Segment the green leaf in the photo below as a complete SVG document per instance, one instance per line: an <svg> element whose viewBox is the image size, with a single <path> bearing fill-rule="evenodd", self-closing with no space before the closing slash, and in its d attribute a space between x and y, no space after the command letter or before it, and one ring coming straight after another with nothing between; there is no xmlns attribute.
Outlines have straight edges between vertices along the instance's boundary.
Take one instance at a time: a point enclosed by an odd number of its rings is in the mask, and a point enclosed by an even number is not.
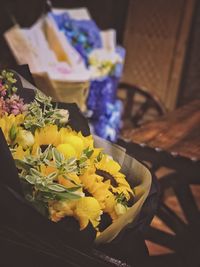
<svg viewBox="0 0 200 267"><path fill-rule="evenodd" d="M81 188L81 186L77 186L75 187L67 188L66 190L69 192L74 192Z"/></svg>
<svg viewBox="0 0 200 267"><path fill-rule="evenodd" d="M32 184L35 184L36 180L36 178L34 176L28 175L26 177L25 175L25 179L28 183Z"/></svg>
<svg viewBox="0 0 200 267"><path fill-rule="evenodd" d="M104 153L100 152L97 157L97 161L100 162L102 159L103 154Z"/></svg>
<svg viewBox="0 0 200 267"><path fill-rule="evenodd" d="M94 151L95 150L90 150L90 149L88 146L87 148L83 150L83 156L85 154L87 158L90 158Z"/></svg>
<svg viewBox="0 0 200 267"><path fill-rule="evenodd" d="M74 185L78 185L75 183L75 181L74 181L67 176L66 174L63 174L63 177L67 180L74 184ZM79 187L80 186L78 186L78 187Z"/></svg>
<svg viewBox="0 0 200 267"><path fill-rule="evenodd" d="M84 156L82 156L78 162L80 164L81 164L87 161L88 158Z"/></svg>
<svg viewBox="0 0 200 267"><path fill-rule="evenodd" d="M31 167L30 172L31 175L41 177L41 173L37 170L33 168L32 169Z"/></svg>
<svg viewBox="0 0 200 267"><path fill-rule="evenodd" d="M66 199L73 200L82 198L80 196L72 193L66 192L64 193L58 193L56 194L56 198L59 200Z"/></svg>
<svg viewBox="0 0 200 267"><path fill-rule="evenodd" d="M28 164L23 161L24 160L15 159L15 164L18 169L22 170L26 170L28 173L29 169L30 171L31 165Z"/></svg>
<svg viewBox="0 0 200 267"><path fill-rule="evenodd" d="M57 177L58 173L57 172L53 172L47 176L47 179L52 180L53 180Z"/></svg>
<svg viewBox="0 0 200 267"><path fill-rule="evenodd" d="M80 196L69 192L54 192L56 193L48 192L40 192L40 199L44 201L55 200L71 200L80 199Z"/></svg>
<svg viewBox="0 0 200 267"><path fill-rule="evenodd" d="M70 165L74 165L75 164L77 159L75 157L71 157L73 158L69 158L67 161L67 164Z"/></svg>
<svg viewBox="0 0 200 267"><path fill-rule="evenodd" d="M18 89L16 88L18 87L13 86L12 88L12 92L15 93L16 93Z"/></svg>
<svg viewBox="0 0 200 267"><path fill-rule="evenodd" d="M64 192L67 190L65 188L60 185L56 184L51 184L47 186L48 188L48 189L58 192Z"/></svg>
<svg viewBox="0 0 200 267"><path fill-rule="evenodd" d="M55 148L53 148L52 151L53 159L54 157L55 161L62 162L63 159L64 161L64 158L62 154Z"/></svg>
<svg viewBox="0 0 200 267"><path fill-rule="evenodd" d="M14 123L11 127L10 131L9 132L9 136L12 142L13 141L16 139L17 133L17 128L15 124Z"/></svg>
<svg viewBox="0 0 200 267"><path fill-rule="evenodd" d="M95 150L91 150L86 153L87 158L90 158L92 155L94 151Z"/></svg>

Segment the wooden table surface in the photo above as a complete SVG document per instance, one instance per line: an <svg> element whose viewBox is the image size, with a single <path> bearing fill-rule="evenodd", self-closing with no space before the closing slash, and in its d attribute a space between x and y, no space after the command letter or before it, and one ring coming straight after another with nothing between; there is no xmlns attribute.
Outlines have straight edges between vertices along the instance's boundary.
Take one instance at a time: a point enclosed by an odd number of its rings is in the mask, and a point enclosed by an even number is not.
<svg viewBox="0 0 200 267"><path fill-rule="evenodd" d="M148 146L153 148L157 150L163 150L168 152L175 156L177 155L185 157L190 159L194 161L200 160L200 98L188 104L173 111L153 122L148 123L130 132L130 134L128 137L132 142Z"/></svg>

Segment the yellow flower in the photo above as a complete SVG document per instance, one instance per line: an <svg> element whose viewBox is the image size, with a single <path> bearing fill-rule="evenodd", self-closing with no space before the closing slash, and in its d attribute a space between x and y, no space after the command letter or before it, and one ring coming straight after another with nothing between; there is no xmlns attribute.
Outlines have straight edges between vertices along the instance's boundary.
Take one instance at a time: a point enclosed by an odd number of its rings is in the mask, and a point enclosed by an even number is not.
<svg viewBox="0 0 200 267"><path fill-rule="evenodd" d="M115 196L112 194L111 194L107 196L104 201L105 201L105 207L104 212L108 213L111 217L113 221L117 219L118 218L118 214L116 212L116 208L115 210L116 205L117 205Z"/></svg>
<svg viewBox="0 0 200 267"><path fill-rule="evenodd" d="M74 214L75 218L79 221L81 231L82 230L88 225L89 221L91 222L94 228L96 228L98 225L100 221L100 217L102 213L101 207L96 199L92 197L85 197L81 198L77 201L75 211L74 209Z"/></svg>
<svg viewBox="0 0 200 267"><path fill-rule="evenodd" d="M84 148L84 144L83 141L80 137L71 135L67 137L65 141L66 144L70 144L76 151L79 156L80 156Z"/></svg>
<svg viewBox="0 0 200 267"><path fill-rule="evenodd" d="M84 174L80 176L80 179L83 184L85 190L87 190L99 203L102 210L107 213L111 216L112 220L114 220L118 217L115 210L116 200L116 199L113 193L109 190L110 186L110 185L109 181L103 182L103 177L100 176L95 173L95 168L89 168Z"/></svg>
<svg viewBox="0 0 200 267"><path fill-rule="evenodd" d="M10 115L6 115L1 118L0 119L0 127L2 130L4 134L6 140L9 144L16 138L19 127L20 129L19 125L23 122L24 118L24 115L22 114L16 116L12 114ZM11 133L11 129L13 130L14 134L10 135ZM12 141L10 137L14 138L13 139Z"/></svg>
<svg viewBox="0 0 200 267"><path fill-rule="evenodd" d="M29 150L25 150L25 152L22 147L23 146L18 146L12 154L12 155L14 159L18 159L20 160L25 159L23 158L27 156L31 153L30 152Z"/></svg>
<svg viewBox="0 0 200 267"><path fill-rule="evenodd" d="M85 137L85 135L84 137L80 131L78 134L78 138L79 137L83 140L84 146L84 148L88 148L89 147L91 149L95 148L94 147L94 143L93 136L91 135Z"/></svg>
<svg viewBox="0 0 200 267"><path fill-rule="evenodd" d="M37 129L35 132L35 144L39 145L39 146L43 145L47 145L52 144L56 146L58 143L59 136L59 132L57 126L55 125L46 125L46 126L40 129Z"/></svg>
<svg viewBox="0 0 200 267"><path fill-rule="evenodd" d="M49 204L49 211L50 219L55 222L57 222L66 216L73 216L76 205L77 200L72 200L70 201L66 200L64 201L50 201Z"/></svg>
<svg viewBox="0 0 200 267"><path fill-rule="evenodd" d="M15 117L15 121L17 125L19 125L23 123L24 121L25 114L20 114L16 116Z"/></svg>
<svg viewBox="0 0 200 267"><path fill-rule="evenodd" d="M59 135L58 144L66 143L65 142L66 137L72 134L73 132L71 128L69 127L65 127L67 128L61 128L59 132Z"/></svg>
<svg viewBox="0 0 200 267"><path fill-rule="evenodd" d="M60 144L56 147L59 152L63 154L65 158L68 158L77 157L77 153L73 146L69 144Z"/></svg>
<svg viewBox="0 0 200 267"><path fill-rule="evenodd" d="M58 179L58 183L68 188L74 187L76 186L80 186L81 184L81 183L80 179L76 173L69 173L65 175L69 178L67 179L62 176L59 176Z"/></svg>
<svg viewBox="0 0 200 267"><path fill-rule="evenodd" d="M130 195L133 195L133 192L129 184L126 180L125 175L120 172L121 166L115 161L110 157L108 155L104 154L102 157L101 161L95 164L95 165L98 171L99 169L103 176L103 172L109 176L110 176L111 180L112 180L111 183L110 187L114 193L119 193L117 194L123 193L128 201L130 199Z"/></svg>
<svg viewBox="0 0 200 267"><path fill-rule="evenodd" d="M82 230L86 227L90 221L95 229L98 225L100 221L100 217L102 213L101 208L98 202L95 198L91 197L83 197L81 198L77 200L53 201L49 202L49 209L50 219L55 222L57 222L61 219L66 216L72 216L76 218L79 222L80 226L81 231Z"/></svg>
<svg viewBox="0 0 200 267"><path fill-rule="evenodd" d="M41 174L42 174L46 176L47 176L52 173L56 171L57 170L56 167L52 166L48 165L50 166L47 166L43 164L39 166L41 167L40 168Z"/></svg>
<svg viewBox="0 0 200 267"><path fill-rule="evenodd" d="M93 153L90 158L91 164L94 164L94 160L96 160L96 159L100 153L101 153L103 149L101 148L93 148Z"/></svg>
<svg viewBox="0 0 200 267"><path fill-rule="evenodd" d="M70 128L69 127L67 128L61 128L61 130L59 132L59 144L67 144L72 146L76 152L76 156L79 157L84 149L88 148L88 147L92 149L93 147L93 140L92 136L90 136L84 137L81 132L78 133L74 131Z"/></svg>

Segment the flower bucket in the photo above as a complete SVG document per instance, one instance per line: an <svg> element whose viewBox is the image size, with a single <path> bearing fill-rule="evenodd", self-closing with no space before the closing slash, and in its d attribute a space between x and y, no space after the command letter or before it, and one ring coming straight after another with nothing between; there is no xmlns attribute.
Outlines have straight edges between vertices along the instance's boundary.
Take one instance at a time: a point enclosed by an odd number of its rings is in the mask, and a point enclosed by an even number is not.
<svg viewBox="0 0 200 267"><path fill-rule="evenodd" d="M155 194L152 190L152 176L148 169L134 158L127 155L125 149L102 139L96 136L94 138L96 147L102 147L106 153L114 158L122 167L122 172L125 174L130 185L134 190L134 200L132 204L125 213L112 223L95 238L95 233L89 224L86 229L80 231L78 223L75 219L62 219L58 224L51 221L35 209L23 196L22 189L15 165L4 137L0 130L0 151L1 155L0 166L2 173L0 183L0 189L3 193L0 196L0 201L4 215L2 222L8 226L20 231L25 236L30 233L34 236L39 238L42 243L55 245L58 240L62 243L62 248L60 252L65 250L65 246L72 246L84 251L89 250L95 247L97 249L108 244L112 246L113 242L119 243L121 239L126 239L126 233L137 232L137 223L141 226L146 224L146 217L144 222L140 220L140 216L143 212L143 204L148 202L148 198ZM90 134L87 122L75 104L69 104L59 103L58 107L68 109L70 116L69 120L71 128L77 131L81 131L86 136ZM25 96L24 99L31 99L34 87L30 87L27 81L18 77L22 86L19 91L21 97ZM150 216L148 222L152 217L152 208L150 204L149 213L145 217Z"/></svg>

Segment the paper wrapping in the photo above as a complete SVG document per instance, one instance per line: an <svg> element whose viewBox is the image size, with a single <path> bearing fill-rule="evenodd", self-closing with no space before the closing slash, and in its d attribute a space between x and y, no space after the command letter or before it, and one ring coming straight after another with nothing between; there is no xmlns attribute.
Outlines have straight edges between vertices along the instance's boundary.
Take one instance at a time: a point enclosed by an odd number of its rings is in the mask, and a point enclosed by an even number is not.
<svg viewBox="0 0 200 267"><path fill-rule="evenodd" d="M107 243L111 241L123 230L129 225L130 227L136 220L147 197L149 193L152 181L152 177L150 171L142 164L135 159L126 154L125 149L119 146L104 140L99 137L95 136L95 146L104 148L105 153L109 154L115 160L122 166L122 171L126 176L127 181L128 181L135 193L135 200L133 206L129 208L129 209L125 214L120 217L108 227L96 238L95 242L96 244Z"/></svg>
<svg viewBox="0 0 200 267"><path fill-rule="evenodd" d="M96 238L95 243L98 245L111 242L117 235L123 231L128 227L134 227L134 224L137 220L139 214L143 205L149 194L150 189L152 181L152 177L150 171L142 164L132 157L126 154L126 150L122 147L105 140L97 136L94 136L94 143L95 147L99 147L103 148L105 153L113 157L122 167L121 171L125 174L128 181L131 187L134 191L135 195L134 203L125 214L120 217L113 223L108 227ZM78 113L78 110L73 111L69 109L71 118L71 120L76 124L70 126L77 131L86 128L87 135L90 133L87 129L87 121L82 119L80 121L78 118L84 116L80 113ZM36 88L33 86L22 77L19 75L23 87L21 90L21 95L23 98L23 93L27 92L31 93L32 89ZM64 104L59 108L68 108L69 104ZM28 89L22 89L26 87ZM78 117L75 119L75 115Z"/></svg>
<svg viewBox="0 0 200 267"><path fill-rule="evenodd" d="M4 35L7 42L11 49L14 56L19 64L28 64L35 81L38 88L45 88L45 93L53 98L53 100L68 103L76 103L83 112L86 108L85 102L88 94L90 74L86 68L82 59L76 50L68 42L63 33L59 32L51 18L47 16L37 21L31 28L23 29L18 25L16 25L8 30Z"/></svg>
<svg viewBox="0 0 200 267"><path fill-rule="evenodd" d="M81 20L90 20L92 19L90 14L87 8L80 7L82 8L72 8L68 9L64 8L52 8L52 12L58 15L58 14L62 14L63 12L67 12L70 16L71 18Z"/></svg>
<svg viewBox="0 0 200 267"><path fill-rule="evenodd" d="M113 157L113 159L117 161L122 167L122 171L126 176L126 178L134 190L135 194L135 200L133 205L124 215L120 217L113 223L108 227L96 238L95 243L97 244L108 243L112 241L119 233L127 227L132 225L136 222L137 218L146 199L149 194L150 189L152 181L152 177L150 171L142 164L132 157L126 154L126 150L122 147L105 140L97 136L94 136L94 143L95 147L100 147L104 149L104 152ZM20 77L24 87L30 88L30 84L26 85L26 81L24 78Z"/></svg>
<svg viewBox="0 0 200 267"><path fill-rule="evenodd" d="M51 96L53 101L55 102L72 103L76 103L82 111L86 111L86 100L88 93L90 83L88 81L84 82L68 82L57 80L52 80L50 79L48 74L46 73L41 73L39 74L33 74L33 76L38 88L42 88L41 90L47 95Z"/></svg>

